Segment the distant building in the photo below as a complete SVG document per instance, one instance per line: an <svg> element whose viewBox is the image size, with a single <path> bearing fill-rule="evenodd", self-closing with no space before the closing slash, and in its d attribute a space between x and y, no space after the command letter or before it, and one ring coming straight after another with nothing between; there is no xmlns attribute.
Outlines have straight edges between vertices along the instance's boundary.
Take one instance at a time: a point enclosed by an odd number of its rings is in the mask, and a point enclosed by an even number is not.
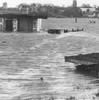
<svg viewBox="0 0 99 100"><path fill-rule="evenodd" d="M96 10L95 13L96 17L99 18L99 10Z"/></svg>
<svg viewBox="0 0 99 100"><path fill-rule="evenodd" d="M87 8L89 7L84 8L86 7L81 7L79 8L83 11L81 12L92 12L96 11L96 8L95 7L91 7Z"/></svg>
<svg viewBox="0 0 99 100"><path fill-rule="evenodd" d="M25 5L21 5L17 8L7 8L7 4L5 3L4 2L3 7L0 8L0 31L7 32L33 32L40 31L41 27L41 19L45 18L43 19L47 18L46 14L44 15L45 14L34 13L30 13L29 10L29 6L27 5L23 6Z"/></svg>
<svg viewBox="0 0 99 100"><path fill-rule="evenodd" d="M96 16L95 11L96 13L96 8L94 7L80 7L81 10L83 14L83 16L88 17L95 17Z"/></svg>
<svg viewBox="0 0 99 100"><path fill-rule="evenodd" d="M76 7L77 7L77 1L75 0L73 0L73 5L71 6Z"/></svg>

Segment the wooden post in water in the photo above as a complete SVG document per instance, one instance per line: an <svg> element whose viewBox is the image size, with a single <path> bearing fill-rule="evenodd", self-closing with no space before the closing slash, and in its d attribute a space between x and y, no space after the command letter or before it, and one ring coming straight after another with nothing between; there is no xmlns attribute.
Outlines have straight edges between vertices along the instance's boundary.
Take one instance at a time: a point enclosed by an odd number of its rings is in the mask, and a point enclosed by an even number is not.
<svg viewBox="0 0 99 100"><path fill-rule="evenodd" d="M77 23L77 16L75 19L75 23Z"/></svg>

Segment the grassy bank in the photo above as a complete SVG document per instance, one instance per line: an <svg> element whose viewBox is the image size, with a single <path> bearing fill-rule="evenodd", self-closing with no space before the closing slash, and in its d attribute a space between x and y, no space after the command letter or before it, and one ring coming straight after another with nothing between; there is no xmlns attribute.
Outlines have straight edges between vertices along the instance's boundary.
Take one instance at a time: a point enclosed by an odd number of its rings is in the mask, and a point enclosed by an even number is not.
<svg viewBox="0 0 99 100"><path fill-rule="evenodd" d="M95 18L78 18L77 23L75 23L75 19L73 18L49 18L44 20L43 19L43 23L42 26L43 30L54 28L62 28L66 29L79 28L84 28L84 31L94 33L99 33L99 27L98 29L99 23L99 19ZM95 21L95 23L94 23L90 21Z"/></svg>

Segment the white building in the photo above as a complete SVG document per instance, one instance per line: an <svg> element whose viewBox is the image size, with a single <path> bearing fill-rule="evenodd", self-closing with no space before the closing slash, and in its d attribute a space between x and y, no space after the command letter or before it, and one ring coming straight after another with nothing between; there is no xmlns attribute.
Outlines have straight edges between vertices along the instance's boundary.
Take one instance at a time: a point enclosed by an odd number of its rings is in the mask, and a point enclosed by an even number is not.
<svg viewBox="0 0 99 100"><path fill-rule="evenodd" d="M79 8L83 11L81 12L92 12L96 11L96 8L92 7L88 8L82 7Z"/></svg>

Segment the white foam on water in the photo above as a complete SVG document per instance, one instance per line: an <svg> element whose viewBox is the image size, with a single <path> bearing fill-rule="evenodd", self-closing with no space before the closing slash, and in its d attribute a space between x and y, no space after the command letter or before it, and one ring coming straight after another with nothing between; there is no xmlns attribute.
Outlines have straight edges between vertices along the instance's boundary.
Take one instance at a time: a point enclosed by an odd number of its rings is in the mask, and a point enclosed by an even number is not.
<svg viewBox="0 0 99 100"><path fill-rule="evenodd" d="M26 78L30 78L35 75L39 75L40 73L41 72L37 69L36 69L28 68L30 69L26 69L21 72L20 75L22 75L22 77Z"/></svg>
<svg viewBox="0 0 99 100"><path fill-rule="evenodd" d="M56 37L56 39L59 39L64 38L70 36L83 37L94 38L95 40L99 40L99 35L95 34L91 34L86 32L69 32L71 33L63 34L62 34Z"/></svg>
<svg viewBox="0 0 99 100"><path fill-rule="evenodd" d="M80 93L80 94L75 96L77 100L98 100L95 95L96 92L97 94L97 89L92 90L94 89L90 90L88 92L88 90L84 92Z"/></svg>
<svg viewBox="0 0 99 100"><path fill-rule="evenodd" d="M40 74L40 71L37 69L36 69L28 68L30 69L26 69L22 71L21 72L14 75L9 75L3 72L4 73L0 73L0 79L32 79L33 76Z"/></svg>
<svg viewBox="0 0 99 100"><path fill-rule="evenodd" d="M14 75L9 75L5 73L7 72L0 73L0 88L3 90L2 95L0 92L0 100L12 100L10 99L16 96L20 96L22 94L26 93L26 91L23 87L25 86L22 86L26 83L28 83L27 79L29 79L33 80L35 77L36 76L40 74L40 71L38 69L34 69L30 68L29 69L25 69L18 73ZM20 81L23 79L24 79L24 81ZM3 98L5 99L2 99Z"/></svg>
<svg viewBox="0 0 99 100"><path fill-rule="evenodd" d="M11 98L14 98L12 97L17 96L23 93L23 90L19 87L20 83L19 82L9 81L11 82L7 81L4 81L6 82L1 81L0 83L0 87L3 91L4 92L0 93L0 100L9 100L10 99L11 100ZM3 98L4 99L2 99L2 98Z"/></svg>
<svg viewBox="0 0 99 100"><path fill-rule="evenodd" d="M53 43L55 41L51 40L45 39L40 43L35 45L36 46L30 47L30 50L34 50L40 48L41 47L45 44L49 43Z"/></svg>
<svg viewBox="0 0 99 100"><path fill-rule="evenodd" d="M0 53L4 53L4 51L0 51Z"/></svg>

